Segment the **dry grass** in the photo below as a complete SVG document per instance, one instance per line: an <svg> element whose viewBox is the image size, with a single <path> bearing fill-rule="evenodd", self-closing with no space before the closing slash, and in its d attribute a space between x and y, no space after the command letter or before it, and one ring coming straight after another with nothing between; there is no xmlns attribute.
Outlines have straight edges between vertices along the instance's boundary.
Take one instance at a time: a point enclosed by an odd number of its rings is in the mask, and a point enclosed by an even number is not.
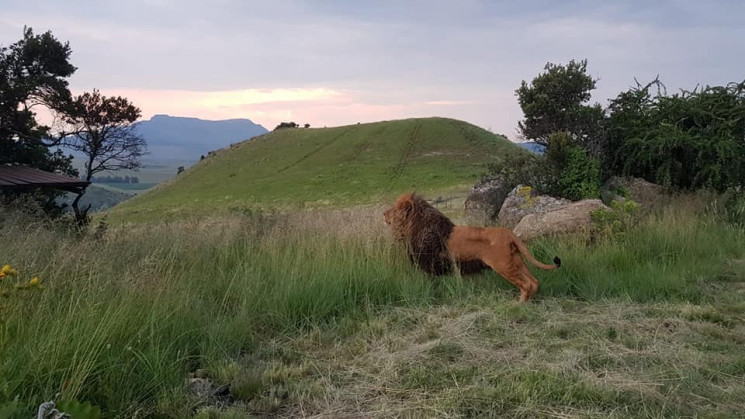
<svg viewBox="0 0 745 419"><path fill-rule="evenodd" d="M258 405L274 405L273 415L311 417L462 417L466 416L535 417L599 417L738 416L745 406L745 359L737 348L743 343L745 304L736 304L727 319L727 325L700 319L690 313L722 312L718 305L668 304L632 304L609 301L590 303L549 298L531 305L519 306L503 295L474 297L458 303L421 309L400 308L391 310L347 333L343 324L333 331L317 329L297 337L274 339L261 356L242 361L244 368L263 370L274 378L267 379L263 394L234 408L252 410ZM730 298L734 302L745 296L741 293Z"/></svg>

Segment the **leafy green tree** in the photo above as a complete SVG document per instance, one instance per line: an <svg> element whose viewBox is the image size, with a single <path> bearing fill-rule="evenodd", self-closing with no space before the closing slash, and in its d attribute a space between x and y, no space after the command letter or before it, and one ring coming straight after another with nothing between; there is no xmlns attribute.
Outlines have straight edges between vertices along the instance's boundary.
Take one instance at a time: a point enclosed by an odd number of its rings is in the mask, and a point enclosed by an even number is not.
<svg viewBox="0 0 745 419"><path fill-rule="evenodd" d="M0 164L24 164L47 170L73 173L68 160L61 155L50 152L48 143L43 140L50 134L50 127L38 124L36 118L35 108L44 107L52 111L60 111L68 105L70 100L67 78L77 69L69 63L70 45L61 43L49 32L35 36L31 28L25 28L23 38L9 47L0 47Z"/></svg>
<svg viewBox="0 0 745 419"><path fill-rule="evenodd" d="M22 39L8 47L0 46L0 165L9 164L17 164L29 166L52 172L62 173L77 176L77 172L72 166L72 156L66 155L59 149L50 150L56 143L50 140L51 128L38 122L36 112L41 108L53 113L64 110L69 103L71 97L66 79L72 75L76 69L69 61L71 50L68 43L61 43L49 31L37 36L31 28L24 28ZM54 199L59 193L52 191L34 194L48 211L57 210Z"/></svg>
<svg viewBox="0 0 745 419"><path fill-rule="evenodd" d="M84 179L90 181L96 173L124 169L137 170L141 165L141 157L146 154L146 141L134 130L134 123L141 115L141 110L122 97L107 97L102 95L95 89L91 92L76 96L64 117L71 133L62 139L61 144L66 147L77 151L85 156L85 168ZM80 209L77 204L84 194L84 190L73 201L72 206L78 221L83 224L87 219L87 213L90 208Z"/></svg>
<svg viewBox="0 0 745 419"><path fill-rule="evenodd" d="M525 80L516 91L519 104L526 118L518 124L522 136L545 146L549 146L551 133L566 132L570 134L576 143L586 149L593 155L600 155L603 141L603 121L606 115L600 104L588 105L597 81L587 74L587 60L577 61L572 60L566 65L547 63L543 72L534 78L529 85Z"/></svg>

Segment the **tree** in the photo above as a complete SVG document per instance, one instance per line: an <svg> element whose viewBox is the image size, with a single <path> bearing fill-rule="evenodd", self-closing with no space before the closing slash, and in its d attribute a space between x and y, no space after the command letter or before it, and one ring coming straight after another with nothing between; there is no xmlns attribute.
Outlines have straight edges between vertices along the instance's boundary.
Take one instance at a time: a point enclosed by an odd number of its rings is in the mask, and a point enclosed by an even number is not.
<svg viewBox="0 0 745 419"><path fill-rule="evenodd" d="M607 154L607 166L619 174L641 177L650 181L681 189L712 188L721 192L730 188L741 189L745 186L745 81L724 86L708 86L668 96L658 79L648 84L637 86L619 94L610 104L609 111Z"/></svg>
<svg viewBox="0 0 745 419"><path fill-rule="evenodd" d="M587 74L587 60L577 61L571 60L566 66L549 63L544 67L545 71L534 78L530 84L524 81L516 91L517 98L526 119L517 123L522 136L544 146L549 146L550 134L558 132L568 132L577 144L584 148L592 155L600 156L603 139L603 129L604 111L599 104L587 105L591 97L591 92L596 86L596 80Z"/></svg>
<svg viewBox="0 0 745 419"><path fill-rule="evenodd" d="M58 149L51 152L50 147L58 144L46 142L51 130L48 126L39 124L36 118L36 110L45 108L51 111L60 111L69 105L71 97L66 79L72 75L76 69L69 61L71 50L68 43L61 43L49 31L36 36L31 28L24 28L22 39L8 47L0 46L0 164L16 164L29 166L52 172L62 173L77 176L77 172L72 166L72 156L66 156ZM47 209L54 209L53 199L59 193L49 192L40 194Z"/></svg>
<svg viewBox="0 0 745 419"><path fill-rule="evenodd" d="M134 129L134 123L141 115L141 111L124 97L108 97L101 95L99 91L94 89L92 93L87 92L74 98L71 106L64 117L71 133L62 138L62 144L85 155L85 180L90 181L95 173L124 169L137 170L141 165L141 158L146 152L146 142ZM71 204L79 223L86 223L89 206L81 210L78 206L79 201L85 192L81 192Z"/></svg>
<svg viewBox="0 0 745 419"><path fill-rule="evenodd" d="M298 128L299 126L298 124L293 121L289 122L282 122L274 128L276 130L288 128Z"/></svg>

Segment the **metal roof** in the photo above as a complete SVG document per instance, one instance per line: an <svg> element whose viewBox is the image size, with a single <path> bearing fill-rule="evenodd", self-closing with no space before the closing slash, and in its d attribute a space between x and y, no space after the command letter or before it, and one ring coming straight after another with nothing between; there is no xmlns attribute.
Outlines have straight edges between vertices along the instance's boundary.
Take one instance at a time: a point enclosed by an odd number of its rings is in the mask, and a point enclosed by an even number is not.
<svg viewBox="0 0 745 419"><path fill-rule="evenodd" d="M7 189L18 190L29 189L39 187L49 187L59 189L77 191L78 189L86 187L91 183L83 180L65 175L48 172L33 168L21 166L0 166L0 189Z"/></svg>

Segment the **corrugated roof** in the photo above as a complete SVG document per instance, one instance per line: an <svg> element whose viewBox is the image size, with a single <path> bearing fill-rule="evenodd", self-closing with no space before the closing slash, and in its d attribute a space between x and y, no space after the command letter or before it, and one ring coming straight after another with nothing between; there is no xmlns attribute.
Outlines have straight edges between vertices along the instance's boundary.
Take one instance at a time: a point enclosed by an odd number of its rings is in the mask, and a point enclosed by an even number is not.
<svg viewBox="0 0 745 419"><path fill-rule="evenodd" d="M86 187L91 183L80 179L64 175L48 172L33 168L20 166L0 166L0 188L11 189L26 189L38 187L49 187L61 189L82 188Z"/></svg>

